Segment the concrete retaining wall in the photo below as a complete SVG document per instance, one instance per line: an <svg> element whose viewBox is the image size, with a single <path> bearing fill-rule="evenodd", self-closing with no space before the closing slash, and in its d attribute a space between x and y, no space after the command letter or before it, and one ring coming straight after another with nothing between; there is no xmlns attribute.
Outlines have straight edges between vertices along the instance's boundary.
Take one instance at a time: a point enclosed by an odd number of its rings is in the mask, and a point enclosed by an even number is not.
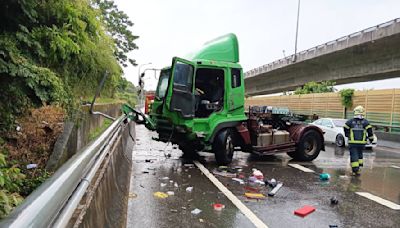
<svg viewBox="0 0 400 228"><path fill-rule="evenodd" d="M47 162L46 169L50 171L54 171L62 165L78 151L82 148L89 143L89 136L91 132L102 125L105 117L98 115L93 115L89 113L90 105L82 106L81 112L77 114L73 121L66 121L64 124L64 128L63 132L56 141L52 154ZM121 115L121 104L96 104L93 110L97 111L102 112L113 117L117 117Z"/></svg>

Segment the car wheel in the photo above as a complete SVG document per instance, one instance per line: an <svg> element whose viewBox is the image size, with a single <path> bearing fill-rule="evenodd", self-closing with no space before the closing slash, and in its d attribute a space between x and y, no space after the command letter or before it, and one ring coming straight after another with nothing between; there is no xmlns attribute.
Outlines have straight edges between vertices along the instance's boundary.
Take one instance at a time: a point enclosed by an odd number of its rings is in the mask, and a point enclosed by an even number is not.
<svg viewBox="0 0 400 228"><path fill-rule="evenodd" d="M344 139L343 135L339 134L336 136L336 138L335 142L336 146L340 147L344 147L345 145L345 137Z"/></svg>
<svg viewBox="0 0 400 228"><path fill-rule="evenodd" d="M218 165L227 165L231 163L232 161L234 150L233 140L232 133L230 129L226 129L221 131L220 131L214 141L213 146L213 153L214 151L216 161Z"/></svg>

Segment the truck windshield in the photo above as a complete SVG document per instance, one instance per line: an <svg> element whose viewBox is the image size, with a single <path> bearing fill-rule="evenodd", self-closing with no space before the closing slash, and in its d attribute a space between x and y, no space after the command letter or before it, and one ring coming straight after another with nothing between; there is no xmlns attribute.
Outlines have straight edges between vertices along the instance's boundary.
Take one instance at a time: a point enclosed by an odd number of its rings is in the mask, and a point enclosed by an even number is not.
<svg viewBox="0 0 400 228"><path fill-rule="evenodd" d="M161 71L158 83L155 97L160 100L161 98L162 100L165 96L168 85L170 73L170 69L166 69Z"/></svg>

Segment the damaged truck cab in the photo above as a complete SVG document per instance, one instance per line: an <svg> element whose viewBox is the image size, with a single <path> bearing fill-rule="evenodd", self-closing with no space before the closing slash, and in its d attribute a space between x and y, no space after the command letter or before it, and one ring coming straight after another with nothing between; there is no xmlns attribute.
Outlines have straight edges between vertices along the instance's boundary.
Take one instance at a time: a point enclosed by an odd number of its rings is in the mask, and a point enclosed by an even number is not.
<svg viewBox="0 0 400 228"><path fill-rule="evenodd" d="M286 152L290 155L302 160L313 160L323 148L323 140L322 131L317 127L286 122L283 117L266 112L255 112L253 107L249 113L245 113L245 95L243 71L239 61L239 50L237 38L234 34L229 34L208 42L199 50L191 54L186 59L174 57L171 67L164 68L161 72L150 114L150 119L154 124L160 141L178 144L183 153L192 153L196 151L207 151L215 153L216 160L220 164L230 164L235 149L260 154L270 154L278 152Z"/></svg>

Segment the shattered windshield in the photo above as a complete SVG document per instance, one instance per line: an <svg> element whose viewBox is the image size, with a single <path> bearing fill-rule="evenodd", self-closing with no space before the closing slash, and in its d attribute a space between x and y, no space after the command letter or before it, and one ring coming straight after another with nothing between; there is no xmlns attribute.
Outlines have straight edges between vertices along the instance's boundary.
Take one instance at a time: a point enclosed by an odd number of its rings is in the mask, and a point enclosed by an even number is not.
<svg viewBox="0 0 400 228"><path fill-rule="evenodd" d="M170 73L170 69L166 69L168 70L162 70L160 74L159 82L158 82L156 94L156 98L161 99L163 99L165 96L168 85Z"/></svg>

